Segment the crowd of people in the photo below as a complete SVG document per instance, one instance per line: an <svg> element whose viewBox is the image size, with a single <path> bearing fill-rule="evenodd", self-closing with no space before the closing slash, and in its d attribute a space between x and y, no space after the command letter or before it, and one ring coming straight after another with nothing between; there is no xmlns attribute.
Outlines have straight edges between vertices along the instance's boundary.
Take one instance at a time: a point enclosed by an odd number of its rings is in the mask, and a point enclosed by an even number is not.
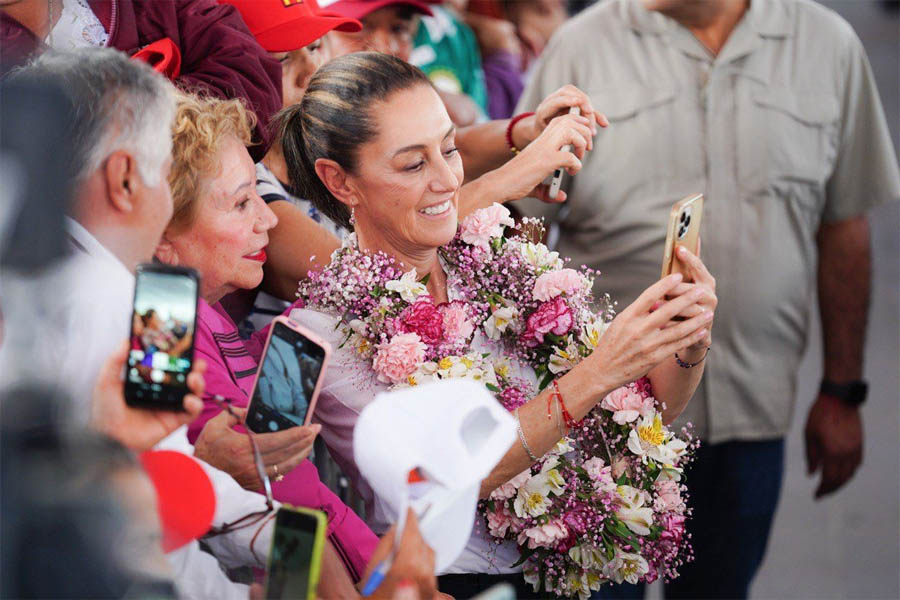
<svg viewBox="0 0 900 600"><path fill-rule="evenodd" d="M426 319L444 318L437 339L449 335L450 312L467 350L496 358L502 380L524 382L514 408L518 438L481 484L479 497L488 502L550 454L599 406L614 411L619 425L649 414L645 404L612 407L616 390L645 381L659 406L641 436L690 424L701 445L681 484L690 494L692 557L666 585L666 598L745 597L764 554L781 486L784 446L794 406L795 376L808 334L811 290L817 289L825 340L824 381L805 428L810 472L822 471L817 497L839 490L861 463L862 356L870 277L867 209L900 198L900 173L866 55L851 28L832 12L808 0L609 0L589 6L563 0L5 0L0 3L0 35L4 104L16 89L64 98L67 121L55 145L39 154L66 178L65 257L37 271L6 268L0 283L4 509L3 596L257 598L272 541L275 511L284 504L321 510L328 520L318 597L357 598L375 567L392 558L375 598L472 598L496 584L510 584L519 598L537 597L517 542L492 535L497 523L476 525L463 552L449 569L435 574L434 556L410 514L399 540L394 540L394 516L355 464L353 434L358 415L382 392L417 381L404 361L420 354L449 370L424 342L400 347L405 325L368 351L374 325L352 311L386 290L347 290L331 304L324 290L360 257L386 257L406 274L393 289ZM603 273L579 292L619 303L580 357L547 374L505 354L498 341L518 316L497 294L482 328L461 307L476 293L453 247L470 232L533 223L528 217L544 217L555 252L533 258L543 268L563 258ZM242 428L272 319L283 313L333 348L310 424L255 435ZM130 352L142 353L138 372L147 380L157 352L178 362L191 347L194 359L181 412L127 405L122 374ZM150 261L197 271L200 289L194 328L150 305L135 312L135 271ZM658 278L671 204L694 192L706 196L701 252L678 251L684 273ZM148 451L187 455L211 502L187 495L171 505ZM310 456L318 435L366 507L358 514L322 481ZM604 588L585 583L583 597L642 597L641 579L612 577ZM268 390L272 406L306 404L316 384L292 364L299 401L291 390ZM562 308L548 324L522 323L533 344L568 332ZM171 542L171 515L203 523L195 533ZM680 480L681 469L638 443L636 452ZM546 179L559 171L567 175L560 195L551 198ZM663 491L628 508L662 502ZM484 233L485 250L502 243Z"/></svg>

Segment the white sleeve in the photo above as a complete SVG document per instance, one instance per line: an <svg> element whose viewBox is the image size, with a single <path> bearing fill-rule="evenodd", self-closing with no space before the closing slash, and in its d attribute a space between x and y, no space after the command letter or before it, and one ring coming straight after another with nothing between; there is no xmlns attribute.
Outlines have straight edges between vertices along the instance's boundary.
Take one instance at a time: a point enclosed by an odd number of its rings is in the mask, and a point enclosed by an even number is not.
<svg viewBox="0 0 900 600"><path fill-rule="evenodd" d="M236 530L230 533L212 537L206 540L221 564L228 568L243 566L265 568L271 543L273 520L269 518L255 539L254 548L262 564L255 559L250 545L260 526L256 525ZM266 506L265 497L261 494L245 490L227 473L218 469L199 459L195 459L205 471L213 486L216 499L216 507L212 525L218 527L237 520L249 514L264 510ZM164 449L177 451L193 456L193 447L189 442L187 436L187 426L183 426L158 443L155 449ZM276 511L281 503L275 502L274 507Z"/></svg>
<svg viewBox="0 0 900 600"><path fill-rule="evenodd" d="M166 557L172 569L178 598L182 600L205 600L209 599L224 600L249 600L249 586L230 581L221 568L215 557L201 550L197 541L192 541L188 544L167 554Z"/></svg>

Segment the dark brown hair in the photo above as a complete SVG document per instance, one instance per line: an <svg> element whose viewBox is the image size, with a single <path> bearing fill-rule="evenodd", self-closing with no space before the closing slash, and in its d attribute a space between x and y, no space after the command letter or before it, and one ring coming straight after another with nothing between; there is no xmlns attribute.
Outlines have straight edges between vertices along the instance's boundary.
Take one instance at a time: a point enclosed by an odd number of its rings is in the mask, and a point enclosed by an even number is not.
<svg viewBox="0 0 900 600"><path fill-rule="evenodd" d="M341 226L350 227L350 212L343 203L334 198L315 172L315 161L321 158L333 160L349 173L356 172L358 147L372 140L378 133L371 116L371 108L375 103L386 100L392 94L420 85L433 85L420 69L392 56L375 52L361 52L343 56L329 62L317 71L311 80L301 102L285 109L275 116L292 190L295 194L312 202L316 208Z"/></svg>

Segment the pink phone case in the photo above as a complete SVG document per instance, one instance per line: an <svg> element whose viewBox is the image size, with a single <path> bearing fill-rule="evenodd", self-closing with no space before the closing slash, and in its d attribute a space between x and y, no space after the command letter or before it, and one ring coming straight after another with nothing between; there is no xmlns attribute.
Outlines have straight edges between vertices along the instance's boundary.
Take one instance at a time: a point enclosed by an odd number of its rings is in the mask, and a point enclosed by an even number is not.
<svg viewBox="0 0 900 600"><path fill-rule="evenodd" d="M322 364L313 393L309 401L309 405L303 425L309 425L312 417L321 387L324 374L327 370L332 351L330 344L298 323L285 316L277 316L272 322L256 375L250 396L252 404L256 394L256 388L275 328L276 323L280 323L303 336L323 349L324 353Z"/></svg>

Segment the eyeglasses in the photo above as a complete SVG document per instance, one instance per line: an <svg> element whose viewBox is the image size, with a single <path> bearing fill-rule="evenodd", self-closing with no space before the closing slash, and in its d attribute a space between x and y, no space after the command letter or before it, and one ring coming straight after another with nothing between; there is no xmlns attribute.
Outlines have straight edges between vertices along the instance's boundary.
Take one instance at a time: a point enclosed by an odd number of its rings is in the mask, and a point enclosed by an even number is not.
<svg viewBox="0 0 900 600"><path fill-rule="evenodd" d="M250 441L257 473L263 485L266 501L266 509L245 515L233 522L224 524L220 527L212 527L205 537L212 537L228 533L257 524L274 510L274 504L271 483L266 471L261 455L252 433L247 429L247 435ZM219 407L240 421L241 417L234 412L231 406L231 400L216 394L213 399Z"/></svg>

